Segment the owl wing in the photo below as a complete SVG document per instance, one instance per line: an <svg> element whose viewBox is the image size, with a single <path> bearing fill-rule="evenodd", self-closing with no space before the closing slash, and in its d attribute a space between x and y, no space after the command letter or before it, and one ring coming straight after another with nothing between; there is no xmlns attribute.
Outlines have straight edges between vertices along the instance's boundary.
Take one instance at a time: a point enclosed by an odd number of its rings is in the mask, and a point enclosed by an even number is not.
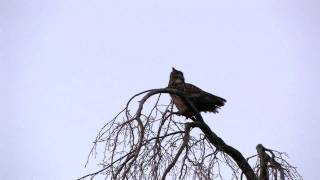
<svg viewBox="0 0 320 180"><path fill-rule="evenodd" d="M224 105L226 101L226 100L222 98L204 91L196 86L188 83L185 83L185 93L188 94L189 99L190 99L199 111L206 111L213 112L217 112L217 109Z"/></svg>

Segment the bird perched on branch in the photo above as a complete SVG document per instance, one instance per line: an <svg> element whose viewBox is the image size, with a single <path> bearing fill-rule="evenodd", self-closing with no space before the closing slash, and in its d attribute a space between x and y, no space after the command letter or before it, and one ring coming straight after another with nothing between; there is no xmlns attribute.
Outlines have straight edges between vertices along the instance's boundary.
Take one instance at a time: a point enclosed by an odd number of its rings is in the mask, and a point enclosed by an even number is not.
<svg viewBox="0 0 320 180"><path fill-rule="evenodd" d="M193 104L199 112L210 112L217 113L219 108L225 104L226 100L222 98L206 92L192 84L186 83L182 72L177 70L173 67L171 72L168 87L171 88L179 90L185 93L185 94ZM190 110L184 102L179 96L175 95L171 95L172 99L180 114L181 114L188 117L193 116L192 110Z"/></svg>

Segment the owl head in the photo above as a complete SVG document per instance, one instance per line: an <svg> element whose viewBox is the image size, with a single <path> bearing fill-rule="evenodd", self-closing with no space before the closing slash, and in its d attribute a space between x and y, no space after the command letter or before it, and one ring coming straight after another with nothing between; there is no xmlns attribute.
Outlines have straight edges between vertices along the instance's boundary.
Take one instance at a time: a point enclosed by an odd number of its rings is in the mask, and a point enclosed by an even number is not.
<svg viewBox="0 0 320 180"><path fill-rule="evenodd" d="M170 75L169 86L169 87L180 86L178 85L183 85L185 82L184 76L182 72L177 70L174 68L172 68L172 71Z"/></svg>

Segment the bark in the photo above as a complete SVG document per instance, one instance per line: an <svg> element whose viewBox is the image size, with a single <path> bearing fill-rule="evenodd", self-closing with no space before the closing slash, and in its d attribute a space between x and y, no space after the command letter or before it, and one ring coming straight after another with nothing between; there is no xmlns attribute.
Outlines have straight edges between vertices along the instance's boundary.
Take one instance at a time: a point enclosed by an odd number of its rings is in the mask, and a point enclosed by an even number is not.
<svg viewBox="0 0 320 180"><path fill-rule="evenodd" d="M269 179L268 174L268 166L267 168L268 163L268 159L269 159L268 155L265 151L264 147L260 144L258 144L256 148L257 150L260 161L260 171L259 180L267 180Z"/></svg>
<svg viewBox="0 0 320 180"><path fill-rule="evenodd" d="M258 144L256 148L257 150L260 161L260 169L259 180L269 180L269 176L268 167L269 165L277 169L280 173L280 180L284 180L284 170L282 166L275 160L274 155L272 151L266 148L261 144ZM270 152L272 155L272 157L270 157L270 155L266 153L266 151Z"/></svg>

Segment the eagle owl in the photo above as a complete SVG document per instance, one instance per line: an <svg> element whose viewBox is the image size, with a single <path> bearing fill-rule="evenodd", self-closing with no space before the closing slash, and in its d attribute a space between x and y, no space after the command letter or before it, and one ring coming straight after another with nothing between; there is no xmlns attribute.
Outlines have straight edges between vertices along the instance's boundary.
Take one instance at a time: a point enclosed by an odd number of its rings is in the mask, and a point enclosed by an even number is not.
<svg viewBox="0 0 320 180"><path fill-rule="evenodd" d="M199 112L210 112L217 113L219 108L225 104L226 100L222 98L206 92L192 84L186 83L182 72L177 70L173 67L170 76L170 78L168 86L170 88L176 89L184 92ZM193 116L193 114L191 110L186 106L184 102L179 96L175 95L171 95L172 99L180 114L181 114L188 117Z"/></svg>

